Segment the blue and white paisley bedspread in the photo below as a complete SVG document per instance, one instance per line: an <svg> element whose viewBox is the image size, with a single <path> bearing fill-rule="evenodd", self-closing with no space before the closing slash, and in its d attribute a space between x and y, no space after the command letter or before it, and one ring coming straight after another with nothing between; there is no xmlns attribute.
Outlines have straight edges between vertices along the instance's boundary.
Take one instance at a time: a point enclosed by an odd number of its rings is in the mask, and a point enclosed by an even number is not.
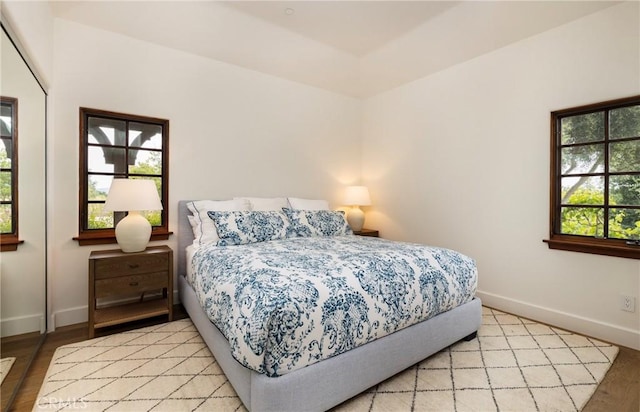
<svg viewBox="0 0 640 412"><path fill-rule="evenodd" d="M451 250L360 236L336 236L332 237L306 237L222 247L214 244L203 246L193 255L190 282L208 316L229 341L233 357L246 367L269 376L279 376L344 352L471 301L475 294L477 285L477 269L473 259Z"/></svg>

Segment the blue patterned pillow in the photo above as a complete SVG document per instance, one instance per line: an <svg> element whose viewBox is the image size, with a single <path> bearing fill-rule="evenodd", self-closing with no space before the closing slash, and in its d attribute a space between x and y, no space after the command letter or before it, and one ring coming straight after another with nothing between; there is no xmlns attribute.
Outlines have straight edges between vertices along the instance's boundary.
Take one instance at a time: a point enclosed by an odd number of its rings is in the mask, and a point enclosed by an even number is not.
<svg viewBox="0 0 640 412"><path fill-rule="evenodd" d="M291 233L292 228L287 217L283 212L277 211L209 211L208 215L215 223L220 240L216 243L220 246L225 246L246 244L287 238Z"/></svg>
<svg viewBox="0 0 640 412"><path fill-rule="evenodd" d="M287 208L282 209L291 222L293 229L298 237L323 236L331 236L352 235L353 233L345 218L344 212L340 211L316 210L295 210Z"/></svg>

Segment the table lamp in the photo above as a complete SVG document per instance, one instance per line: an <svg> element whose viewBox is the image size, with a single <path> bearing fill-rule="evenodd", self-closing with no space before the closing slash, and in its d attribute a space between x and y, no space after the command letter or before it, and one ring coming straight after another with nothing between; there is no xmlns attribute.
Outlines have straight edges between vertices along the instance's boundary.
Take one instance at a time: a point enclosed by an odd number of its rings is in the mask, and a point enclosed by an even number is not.
<svg viewBox="0 0 640 412"><path fill-rule="evenodd" d="M113 179L104 207L104 211L127 211L128 215L118 223L115 229L116 241L124 253L139 252L145 250L150 239L152 228L148 220L139 211L163 210L154 180L136 179Z"/></svg>
<svg viewBox="0 0 640 412"><path fill-rule="evenodd" d="M352 206L347 215L347 221L354 232L358 232L362 230L365 218L364 212L360 208L359 206L366 206L371 205L370 195L368 189L364 186L348 186L345 191L344 203L347 205Z"/></svg>

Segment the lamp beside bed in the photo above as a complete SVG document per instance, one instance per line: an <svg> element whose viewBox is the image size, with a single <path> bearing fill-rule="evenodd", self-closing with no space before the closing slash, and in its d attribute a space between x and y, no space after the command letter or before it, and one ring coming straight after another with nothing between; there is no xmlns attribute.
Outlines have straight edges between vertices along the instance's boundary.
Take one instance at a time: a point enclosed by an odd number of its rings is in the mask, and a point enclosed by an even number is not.
<svg viewBox="0 0 640 412"><path fill-rule="evenodd" d="M360 232L363 227L365 219L365 215L359 206L367 206L371 205L370 195L366 186L348 186L345 191L344 201L345 205L351 206L347 216L347 220L351 228L355 232Z"/></svg>
<svg viewBox="0 0 640 412"><path fill-rule="evenodd" d="M130 253L144 251L149 242L152 229L148 220L139 211L154 211L163 209L154 180L145 179L113 179L104 207L104 211L128 211L128 215L118 222L115 229L117 243L123 252Z"/></svg>

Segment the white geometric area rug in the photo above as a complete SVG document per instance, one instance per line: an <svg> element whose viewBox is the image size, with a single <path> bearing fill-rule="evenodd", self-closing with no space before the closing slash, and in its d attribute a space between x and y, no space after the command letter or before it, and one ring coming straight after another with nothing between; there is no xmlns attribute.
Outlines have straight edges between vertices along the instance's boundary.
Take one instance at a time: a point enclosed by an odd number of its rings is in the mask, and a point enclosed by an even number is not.
<svg viewBox="0 0 640 412"><path fill-rule="evenodd" d="M0 385L4 380L5 378L8 374L16 359L15 357L6 357L8 358L4 358L0 359Z"/></svg>
<svg viewBox="0 0 640 412"><path fill-rule="evenodd" d="M334 412L381 411L579 411L591 397L618 353L618 347L487 308L483 308L483 323L475 340L456 344L334 408ZM63 346L56 350L33 410L138 411L246 411L236 394L189 319L177 321Z"/></svg>

